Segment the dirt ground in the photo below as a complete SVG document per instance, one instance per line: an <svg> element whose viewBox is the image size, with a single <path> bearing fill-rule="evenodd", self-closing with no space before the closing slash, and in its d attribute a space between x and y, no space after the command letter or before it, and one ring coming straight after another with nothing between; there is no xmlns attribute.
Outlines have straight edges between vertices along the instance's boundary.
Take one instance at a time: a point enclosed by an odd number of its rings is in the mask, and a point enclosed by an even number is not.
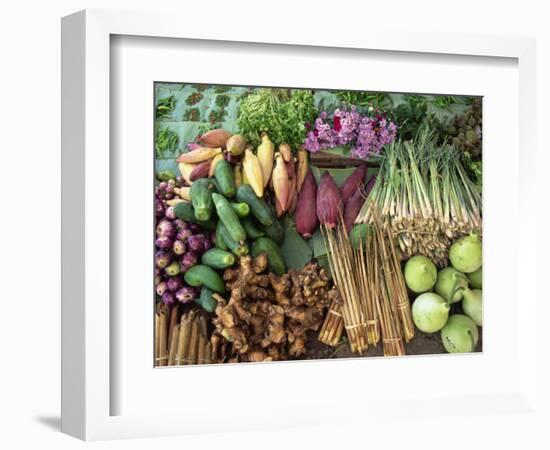
<svg viewBox="0 0 550 450"><path fill-rule="evenodd" d="M321 343L317 339L316 333L312 333L308 337L307 347L308 351L303 359L321 359L344 358L355 358L359 356L370 357L383 356L383 350L381 342L375 347L371 347L362 355L358 355L351 352L348 345L347 340L343 339L336 347L331 347ZM440 333L426 334L416 330L414 339L405 346L406 355L445 354L446 352L441 342ZM476 348L476 352L482 352L482 334L480 331L480 339Z"/></svg>
<svg viewBox="0 0 550 450"><path fill-rule="evenodd" d="M375 347L370 347L362 356L351 352L347 341L344 337L336 347L331 347L321 343L317 339L317 333L309 333L306 347L307 349L306 355L302 359L321 359L344 358L355 358L360 356L369 357L383 356L383 350L381 342ZM447 353L443 346L439 332L430 334L424 333L415 328L415 335L411 342L405 345L405 349L406 355L418 355L445 354ZM452 304L450 314L463 314L460 301L459 303ZM482 329L478 327L479 333L479 340L475 352L482 352Z"/></svg>

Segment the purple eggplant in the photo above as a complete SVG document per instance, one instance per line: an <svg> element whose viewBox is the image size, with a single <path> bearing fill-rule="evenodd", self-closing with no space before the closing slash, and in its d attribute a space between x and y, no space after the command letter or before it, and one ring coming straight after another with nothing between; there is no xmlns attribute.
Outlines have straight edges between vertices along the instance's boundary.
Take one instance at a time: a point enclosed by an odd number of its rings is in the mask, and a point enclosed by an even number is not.
<svg viewBox="0 0 550 450"><path fill-rule="evenodd" d="M181 219L177 218L172 223L177 231L179 232L180 231L187 229L188 227L187 223Z"/></svg>
<svg viewBox="0 0 550 450"><path fill-rule="evenodd" d="M181 259L180 261L181 265L181 271L183 272L187 271L190 268L198 263L198 259L199 259L196 253L192 251L188 251Z"/></svg>
<svg viewBox="0 0 550 450"><path fill-rule="evenodd" d="M166 250L170 249L173 245L173 238L169 236L161 236L155 240L155 244L157 248L158 248Z"/></svg>
<svg viewBox="0 0 550 450"><path fill-rule="evenodd" d="M164 281L160 281L156 286L155 288L157 295L162 296L167 289L167 283Z"/></svg>
<svg viewBox="0 0 550 450"><path fill-rule="evenodd" d="M190 236L188 240L187 239L187 244L190 250L197 252L201 252L205 250L205 245L204 243L206 240L205 236L201 234L197 234L197 235Z"/></svg>
<svg viewBox="0 0 550 450"><path fill-rule="evenodd" d="M205 238L203 242L203 251L206 251L213 247L213 242L211 238Z"/></svg>
<svg viewBox="0 0 550 450"><path fill-rule="evenodd" d="M170 263L172 259L171 254L168 252L161 250L160 250L155 253L155 264L157 268L162 269L167 267Z"/></svg>
<svg viewBox="0 0 550 450"><path fill-rule="evenodd" d="M173 206L169 206L165 211L165 217L170 220L175 220L176 218L175 212Z"/></svg>
<svg viewBox="0 0 550 450"><path fill-rule="evenodd" d="M193 234L191 230L189 229L183 229L177 233L176 238L176 239L180 240L185 243L186 243L189 237Z"/></svg>
<svg viewBox="0 0 550 450"><path fill-rule="evenodd" d="M177 276L181 271L180 263L176 262L178 261L174 261L164 269L166 274L167 275L173 277L173 276Z"/></svg>
<svg viewBox="0 0 550 450"><path fill-rule="evenodd" d="M169 306L174 304L176 302L176 298L173 292L166 290L162 295L162 301L164 304Z"/></svg>
<svg viewBox="0 0 550 450"><path fill-rule="evenodd" d="M202 231L202 227L199 225L194 223L190 223L189 225L189 229L193 232L191 233L199 233Z"/></svg>
<svg viewBox="0 0 550 450"><path fill-rule="evenodd" d="M180 289L182 285L181 278L179 277L170 277L166 282L167 287L169 291L175 292Z"/></svg>
<svg viewBox="0 0 550 450"><path fill-rule="evenodd" d="M155 213L157 218L162 217L164 216L165 212L165 205L161 198L157 196L155 199Z"/></svg>
<svg viewBox="0 0 550 450"><path fill-rule="evenodd" d="M198 291L197 289L190 286L184 286L178 290L175 294L176 299L181 303L187 303L192 301L197 298L198 298Z"/></svg>
<svg viewBox="0 0 550 450"><path fill-rule="evenodd" d="M176 232L176 230L172 222L166 219L161 219L158 223L156 229L157 237L165 236L169 236L174 239Z"/></svg>
<svg viewBox="0 0 550 450"><path fill-rule="evenodd" d="M173 244L173 253L179 256L184 254L186 250L186 246L184 242L180 240L175 240Z"/></svg>

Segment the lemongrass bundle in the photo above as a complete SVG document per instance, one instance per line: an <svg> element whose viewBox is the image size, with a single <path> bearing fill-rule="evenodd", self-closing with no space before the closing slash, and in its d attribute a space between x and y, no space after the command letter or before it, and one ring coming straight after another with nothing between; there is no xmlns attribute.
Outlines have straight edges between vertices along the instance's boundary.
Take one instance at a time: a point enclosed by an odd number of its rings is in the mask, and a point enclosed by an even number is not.
<svg viewBox="0 0 550 450"><path fill-rule="evenodd" d="M482 232L481 196L467 174L462 161L462 152L451 146L435 146L428 133L411 142L397 141L387 146L375 184L356 219L356 223L373 223L373 207L377 208L383 217L387 218L402 260L417 254L422 254L430 258L440 267L446 266L448 250L454 239L476 230Z"/></svg>

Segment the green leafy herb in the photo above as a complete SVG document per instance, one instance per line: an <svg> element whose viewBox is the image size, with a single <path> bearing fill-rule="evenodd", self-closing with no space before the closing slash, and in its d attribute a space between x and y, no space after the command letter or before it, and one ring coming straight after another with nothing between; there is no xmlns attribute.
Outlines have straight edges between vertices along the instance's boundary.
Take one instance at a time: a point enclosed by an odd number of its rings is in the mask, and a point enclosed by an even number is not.
<svg viewBox="0 0 550 450"><path fill-rule="evenodd" d="M406 140L411 140L417 136L422 126L425 122L427 114L427 101L426 97L413 95L405 96L405 102L392 109L389 114L394 122L398 125L398 134L401 139Z"/></svg>
<svg viewBox="0 0 550 450"><path fill-rule="evenodd" d="M220 108L224 108L228 105L230 101L230 97L228 95L222 94L217 96L215 102L216 106Z"/></svg>
<svg viewBox="0 0 550 450"><path fill-rule="evenodd" d="M435 97L432 102L434 105L440 108L446 108L452 105L457 103L457 99L453 96L447 96L441 95Z"/></svg>
<svg viewBox="0 0 550 450"><path fill-rule="evenodd" d="M237 123L240 133L246 138L248 142L255 146L259 145L261 141L260 136L262 132L267 132L270 138L277 146L283 143L288 143L293 149L303 144L306 136L306 123L312 123L316 115L313 94L308 90L261 89L248 96L241 102L238 114Z"/></svg>
<svg viewBox="0 0 550 450"><path fill-rule="evenodd" d="M167 97L159 99L157 103L156 112L156 117L157 119L169 117L173 111L175 107L176 102L175 97L172 95Z"/></svg>
<svg viewBox="0 0 550 450"><path fill-rule="evenodd" d="M376 93L360 91L339 91L335 93L339 100L348 105L354 105L360 108L365 108L372 107L376 109L385 110L391 108L393 102L391 96L386 93Z"/></svg>
<svg viewBox="0 0 550 450"><path fill-rule="evenodd" d="M166 171L162 171L156 172L156 176L157 180L162 181L166 181L177 178L176 177L175 174L170 170L164 170Z"/></svg>
<svg viewBox="0 0 550 450"><path fill-rule="evenodd" d="M221 128L221 123L215 123L213 124L209 123L201 123L198 128L197 132L199 136L205 133L214 129Z"/></svg>
<svg viewBox="0 0 550 450"><path fill-rule="evenodd" d="M165 127L157 131L157 135L155 145L157 159L167 154L173 154L177 151L179 139L177 133Z"/></svg>

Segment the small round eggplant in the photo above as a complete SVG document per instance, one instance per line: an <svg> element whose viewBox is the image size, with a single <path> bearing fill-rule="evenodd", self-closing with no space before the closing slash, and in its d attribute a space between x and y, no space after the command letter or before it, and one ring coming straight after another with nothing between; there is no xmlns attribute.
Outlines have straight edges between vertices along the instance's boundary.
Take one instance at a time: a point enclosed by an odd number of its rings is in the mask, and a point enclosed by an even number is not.
<svg viewBox="0 0 550 450"><path fill-rule="evenodd" d="M176 299L181 303L187 303L192 301L197 298L198 298L198 293L197 289L190 286L183 286L182 288L178 290L175 294Z"/></svg>
<svg viewBox="0 0 550 450"><path fill-rule="evenodd" d="M175 292L181 288L182 282L180 277L170 277L166 282L167 287L169 291Z"/></svg>
<svg viewBox="0 0 550 450"><path fill-rule="evenodd" d="M156 286L155 288L157 295L162 296L167 290L167 283L164 281L160 281Z"/></svg>
<svg viewBox="0 0 550 450"><path fill-rule="evenodd" d="M178 275L180 273L181 269L180 265L177 261L173 261L170 265L165 268L165 271L166 275L173 277Z"/></svg>
<svg viewBox="0 0 550 450"><path fill-rule="evenodd" d="M181 259L181 269L183 273L193 266L197 264L199 259L196 253L192 251L188 251Z"/></svg>
<svg viewBox="0 0 550 450"><path fill-rule="evenodd" d="M173 238L169 236L160 236L155 240L155 244L157 248L163 249L165 250L170 249L173 245Z"/></svg>
<svg viewBox="0 0 550 450"><path fill-rule="evenodd" d="M164 304L169 306L174 304L176 300L176 298L173 292L166 290L162 295L162 301Z"/></svg>
<svg viewBox="0 0 550 450"><path fill-rule="evenodd" d="M180 240L175 240L173 246L173 250L174 254L178 255L182 255L184 254L186 250L186 246L184 242Z"/></svg>

